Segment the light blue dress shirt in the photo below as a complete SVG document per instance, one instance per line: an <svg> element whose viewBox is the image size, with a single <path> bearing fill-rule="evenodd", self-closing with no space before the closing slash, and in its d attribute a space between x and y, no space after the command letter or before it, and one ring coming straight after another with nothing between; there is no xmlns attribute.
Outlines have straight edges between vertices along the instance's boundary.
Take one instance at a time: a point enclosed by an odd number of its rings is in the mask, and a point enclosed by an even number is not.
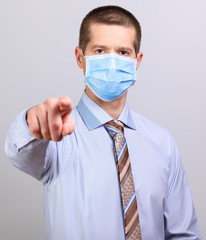
<svg viewBox="0 0 206 240"><path fill-rule="evenodd" d="M70 135L65 137L59 142L40 140L35 140L29 131L25 121L25 112L21 113L13 123L6 139L5 150L13 165L41 181L44 187L45 205L45 215L47 231L47 239L52 240L125 240L122 213L119 183L114 156L113 141L105 129L104 124L112 119L108 114L95 103L84 93L77 107L73 109L71 116L75 121L75 131ZM130 111L127 103L118 119L125 124L125 132L131 163L135 187L142 236L142 240L186 239L191 240L200 239L200 234L190 191L176 145L170 133L165 129L155 124L134 112Z"/></svg>

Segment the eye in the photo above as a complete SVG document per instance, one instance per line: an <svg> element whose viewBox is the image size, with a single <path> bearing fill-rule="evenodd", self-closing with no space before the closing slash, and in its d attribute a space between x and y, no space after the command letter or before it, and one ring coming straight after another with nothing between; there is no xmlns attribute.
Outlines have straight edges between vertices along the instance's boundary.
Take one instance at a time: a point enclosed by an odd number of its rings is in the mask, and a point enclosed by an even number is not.
<svg viewBox="0 0 206 240"><path fill-rule="evenodd" d="M102 49L96 49L95 52L97 54L103 54L104 52L104 50Z"/></svg>
<svg viewBox="0 0 206 240"><path fill-rule="evenodd" d="M127 56L129 53L127 51L123 50L121 52L120 50L120 55L122 55Z"/></svg>

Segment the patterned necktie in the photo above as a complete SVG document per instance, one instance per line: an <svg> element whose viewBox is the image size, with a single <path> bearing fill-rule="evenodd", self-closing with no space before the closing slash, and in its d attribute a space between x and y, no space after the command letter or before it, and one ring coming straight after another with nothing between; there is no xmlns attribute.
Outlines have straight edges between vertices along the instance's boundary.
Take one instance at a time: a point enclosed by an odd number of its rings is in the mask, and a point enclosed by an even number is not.
<svg viewBox="0 0 206 240"><path fill-rule="evenodd" d="M135 191L131 167L126 141L124 135L124 126L121 122L117 121L110 121L104 125L111 136L114 142L115 150L115 156L120 185L121 187L121 195L123 207L125 232L126 240L141 240L141 233L139 221L139 216L137 207L137 203L135 193Z"/></svg>

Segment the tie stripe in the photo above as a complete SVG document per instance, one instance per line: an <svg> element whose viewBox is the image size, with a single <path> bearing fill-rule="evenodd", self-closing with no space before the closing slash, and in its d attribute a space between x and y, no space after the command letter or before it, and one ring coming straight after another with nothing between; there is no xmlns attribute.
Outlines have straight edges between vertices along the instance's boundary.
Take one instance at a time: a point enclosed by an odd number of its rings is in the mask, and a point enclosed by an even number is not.
<svg viewBox="0 0 206 240"><path fill-rule="evenodd" d="M122 153L127 151L127 149L126 140L125 140L123 145L117 157L118 159L118 161L119 165L121 161L123 156L124 156L124 153Z"/></svg>
<svg viewBox="0 0 206 240"><path fill-rule="evenodd" d="M115 122L111 121L104 125L114 141L115 149L115 156L120 184L121 190L121 195L123 207L124 217L125 230L126 240L141 240L141 233L140 229L138 211L136 198L134 185L128 149L124 135L124 130L122 122Z"/></svg>
<svg viewBox="0 0 206 240"><path fill-rule="evenodd" d="M128 151L127 146L125 143L123 150L122 148L122 152L121 156L119 156L118 164L121 170L123 168L123 164L124 166L126 159L127 161L128 155ZM124 157L124 161L122 161L123 159Z"/></svg>
<svg viewBox="0 0 206 240"><path fill-rule="evenodd" d="M122 184L124 177L125 179L125 175L126 177L128 172L129 173L130 168L131 169L130 165L131 167L129 158L127 158L127 160L125 164L122 169L122 171L119 166L120 174L120 181L122 185L123 183Z"/></svg>
<svg viewBox="0 0 206 240"><path fill-rule="evenodd" d="M126 220L125 219L126 227L130 222L131 220L134 215L135 212L137 212L137 210L135 198L131 201L131 203L128 209L125 214L125 218Z"/></svg>
<svg viewBox="0 0 206 240"><path fill-rule="evenodd" d="M124 209L124 215L128 214L127 213L127 209L128 210L131 205L132 207L132 204L131 204L133 200L135 197L135 192L134 192L130 200L127 205Z"/></svg>

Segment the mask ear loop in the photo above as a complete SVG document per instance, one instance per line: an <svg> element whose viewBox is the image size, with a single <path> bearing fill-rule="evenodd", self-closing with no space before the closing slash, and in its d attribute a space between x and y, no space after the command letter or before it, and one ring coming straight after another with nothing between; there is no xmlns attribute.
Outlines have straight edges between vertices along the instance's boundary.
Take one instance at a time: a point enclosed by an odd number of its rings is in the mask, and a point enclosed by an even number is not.
<svg viewBox="0 0 206 240"><path fill-rule="evenodd" d="M86 56L84 54L82 49L81 48L82 56L86 61ZM86 72L85 73L86 75Z"/></svg>
<svg viewBox="0 0 206 240"><path fill-rule="evenodd" d="M82 49L81 48L82 55L85 59L86 59L86 58L84 54Z"/></svg>

